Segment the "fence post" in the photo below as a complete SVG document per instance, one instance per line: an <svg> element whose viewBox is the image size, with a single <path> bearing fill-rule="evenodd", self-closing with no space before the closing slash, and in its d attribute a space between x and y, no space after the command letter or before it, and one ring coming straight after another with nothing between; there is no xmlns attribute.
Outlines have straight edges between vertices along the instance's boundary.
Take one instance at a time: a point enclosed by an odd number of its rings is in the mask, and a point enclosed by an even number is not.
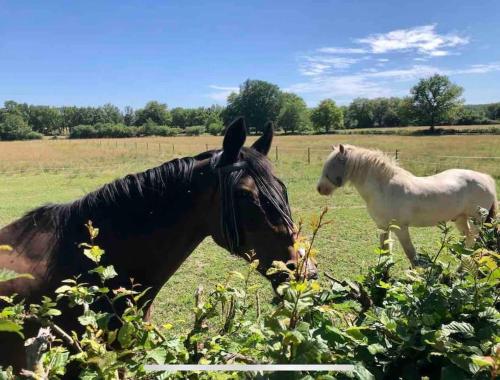
<svg viewBox="0 0 500 380"><path fill-rule="evenodd" d="M150 143L146 142L146 149L148 152L149 148L149 144Z"/></svg>
<svg viewBox="0 0 500 380"><path fill-rule="evenodd" d="M173 143L172 145L172 153L176 152L175 151L175 147Z"/></svg>
<svg viewBox="0 0 500 380"><path fill-rule="evenodd" d="M207 152L208 150L208 144L205 144L206 150Z"/></svg>
<svg viewBox="0 0 500 380"><path fill-rule="evenodd" d="M279 156L278 151L278 147L276 144L275 149L275 160L278 161Z"/></svg>
<svg viewBox="0 0 500 380"><path fill-rule="evenodd" d="M307 154L308 164L312 163L311 162L310 149L310 148L309 146L307 149Z"/></svg>
<svg viewBox="0 0 500 380"><path fill-rule="evenodd" d="M161 155L161 143L158 143L158 151Z"/></svg>
<svg viewBox="0 0 500 380"><path fill-rule="evenodd" d="M398 152L399 154L398 149L396 149L395 154L395 159L398 160Z"/></svg>

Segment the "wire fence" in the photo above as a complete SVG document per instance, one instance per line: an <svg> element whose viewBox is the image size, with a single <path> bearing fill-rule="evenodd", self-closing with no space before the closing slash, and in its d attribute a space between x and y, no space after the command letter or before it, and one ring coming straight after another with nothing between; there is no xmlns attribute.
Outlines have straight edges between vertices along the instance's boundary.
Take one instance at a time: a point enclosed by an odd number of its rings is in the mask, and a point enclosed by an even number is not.
<svg viewBox="0 0 500 380"><path fill-rule="evenodd" d="M83 148L79 160L61 159L61 164L49 164L37 165L42 159L43 153L32 150L32 160L0 160L0 174L4 176L20 174L30 174L56 172L85 171L100 170L119 167L130 166L130 160L140 158L143 162L145 157L154 158L170 159L179 156L186 155L205 150L218 149L219 146L207 144L195 144L183 143L179 144L159 142L135 142L96 140L85 144L68 142L66 143ZM429 157L425 155L408 157L399 149L383 152L395 158L398 162L439 166L448 166L444 163L455 160L457 165L463 164L465 160L488 160L495 161L500 160L500 156L463 156L441 155ZM313 147L295 147L275 145L274 149L269 156L276 162L289 159L287 153L293 153L293 159L309 164L322 162L328 153L331 152L331 148ZM85 159L85 153L91 146L96 147L111 148L114 155L100 154L95 151ZM96 165L96 161L106 161L101 165Z"/></svg>

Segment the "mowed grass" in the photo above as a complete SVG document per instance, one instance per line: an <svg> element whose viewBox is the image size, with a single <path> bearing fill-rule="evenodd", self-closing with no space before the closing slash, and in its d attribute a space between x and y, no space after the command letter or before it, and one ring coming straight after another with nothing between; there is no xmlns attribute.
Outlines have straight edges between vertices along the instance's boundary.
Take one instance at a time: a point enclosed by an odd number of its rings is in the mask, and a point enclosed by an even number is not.
<svg viewBox="0 0 500 380"><path fill-rule="evenodd" d="M277 136L270 157L274 162L277 174L286 182L295 220L304 219L307 234L308 220L325 206L329 207L328 219L333 221L319 233L317 245L320 251L318 262L320 273L328 272L338 278L353 277L363 272L377 259L373 251L378 241L378 231L366 212L363 202L353 187L348 186L335 193L332 198L320 197L314 189L321 170L322 162L330 150L330 144L349 143L379 149L394 155L397 149L400 165L419 175L428 175L452 167L468 168L485 172L494 176L500 189L500 159L491 159L486 157L500 156L500 135L424 137L351 135L347 136ZM0 224L4 225L31 209L48 202L68 202L112 180L160 164L175 157L191 155L221 146L222 138L207 136L195 137L157 138L116 140L44 141L0 143ZM224 281L231 270L245 272L248 268L246 262L230 255L207 238L186 261L165 286L155 302L154 319L161 323L169 322L184 329L191 323L190 313L196 288L201 284L208 291L218 282ZM439 238L438 228L420 228L411 230L414 243L419 251L433 250ZM272 298L271 287L262 277L255 275L252 281L261 286L260 291L264 304ZM395 249L396 270L402 270L409 265L397 243ZM138 258L145 257L138 251ZM310 160L308 164L308 147Z"/></svg>

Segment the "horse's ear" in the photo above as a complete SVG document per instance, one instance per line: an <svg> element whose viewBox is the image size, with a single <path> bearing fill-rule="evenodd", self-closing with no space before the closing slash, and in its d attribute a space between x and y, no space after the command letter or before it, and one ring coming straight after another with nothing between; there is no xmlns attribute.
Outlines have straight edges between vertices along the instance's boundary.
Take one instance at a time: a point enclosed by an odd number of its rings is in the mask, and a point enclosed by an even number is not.
<svg viewBox="0 0 500 380"><path fill-rule="evenodd" d="M273 124L272 122L268 122L265 126L263 131L263 135L257 140L256 140L252 146L253 149L259 152L264 155L267 155L271 147L272 142L274 133Z"/></svg>
<svg viewBox="0 0 500 380"><path fill-rule="evenodd" d="M339 145L340 153L340 154L344 154L345 153L345 149L343 145L341 144Z"/></svg>
<svg viewBox="0 0 500 380"><path fill-rule="evenodd" d="M246 129L245 122L243 117L239 117L232 122L228 127L225 133L223 144L223 149L221 158L219 162L219 166L231 164L237 161L239 153L246 139Z"/></svg>

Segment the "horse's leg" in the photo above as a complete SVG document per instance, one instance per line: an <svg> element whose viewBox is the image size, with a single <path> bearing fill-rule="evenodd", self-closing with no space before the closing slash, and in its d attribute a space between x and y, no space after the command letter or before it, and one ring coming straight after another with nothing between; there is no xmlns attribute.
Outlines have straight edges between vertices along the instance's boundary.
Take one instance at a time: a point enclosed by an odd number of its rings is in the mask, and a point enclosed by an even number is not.
<svg viewBox="0 0 500 380"><path fill-rule="evenodd" d="M394 231L404 250L404 251L413 267L416 265L416 252L415 248L412 243L409 233L408 226L400 226L400 228L394 230Z"/></svg>
<svg viewBox="0 0 500 380"><path fill-rule="evenodd" d="M391 247L390 248L390 244L388 241L390 237L390 231L386 230L384 230L380 235L380 248L384 250L389 251Z"/></svg>
<svg viewBox="0 0 500 380"><path fill-rule="evenodd" d="M469 247L473 246L475 238L475 236L474 232L473 232L467 216L466 215L462 215L458 217L457 217L455 221L455 225L462 235L464 235L466 239L466 246Z"/></svg>

